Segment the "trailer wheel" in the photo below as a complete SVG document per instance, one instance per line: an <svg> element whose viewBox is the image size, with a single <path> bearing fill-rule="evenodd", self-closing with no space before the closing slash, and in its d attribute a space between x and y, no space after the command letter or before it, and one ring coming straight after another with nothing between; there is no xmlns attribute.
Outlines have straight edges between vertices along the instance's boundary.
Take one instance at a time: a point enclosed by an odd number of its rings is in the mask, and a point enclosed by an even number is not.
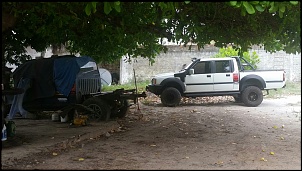
<svg viewBox="0 0 302 171"><path fill-rule="evenodd" d="M117 107L112 114L112 117L115 117L122 118L126 116L129 110L129 104L128 100L124 100L120 102L122 103L121 104L119 108Z"/></svg>
<svg viewBox="0 0 302 171"><path fill-rule="evenodd" d="M163 104L164 105L169 107L173 107L179 105L179 104L181 100L181 95L177 88L171 87L169 87L165 89L162 93L160 97L161 97L161 101Z"/></svg>
<svg viewBox="0 0 302 171"><path fill-rule="evenodd" d="M263 95L262 90L255 86L250 86L246 88L245 88L242 94L241 99L246 106L251 107L255 107L261 104L263 100Z"/></svg>
<svg viewBox="0 0 302 171"><path fill-rule="evenodd" d="M93 98L89 98L83 102L83 106L84 105L88 107L94 111L94 113L90 113L89 115L89 119L93 120L102 121L108 121L110 118L110 107L106 102L101 99L97 97L91 97Z"/></svg>

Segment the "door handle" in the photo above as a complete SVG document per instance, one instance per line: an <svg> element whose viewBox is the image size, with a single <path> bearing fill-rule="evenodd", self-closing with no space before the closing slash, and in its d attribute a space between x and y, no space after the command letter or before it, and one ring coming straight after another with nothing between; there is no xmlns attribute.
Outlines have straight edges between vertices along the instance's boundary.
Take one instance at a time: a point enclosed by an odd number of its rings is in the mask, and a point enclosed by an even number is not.
<svg viewBox="0 0 302 171"><path fill-rule="evenodd" d="M211 75L207 75L207 77L211 77Z"/></svg>
<svg viewBox="0 0 302 171"><path fill-rule="evenodd" d="M226 74L226 76L230 76L230 74Z"/></svg>

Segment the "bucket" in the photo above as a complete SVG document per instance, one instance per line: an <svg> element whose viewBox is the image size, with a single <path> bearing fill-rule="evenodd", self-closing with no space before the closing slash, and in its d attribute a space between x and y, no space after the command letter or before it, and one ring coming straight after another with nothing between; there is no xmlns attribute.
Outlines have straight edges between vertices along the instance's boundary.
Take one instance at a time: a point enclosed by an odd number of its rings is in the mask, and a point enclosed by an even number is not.
<svg viewBox="0 0 302 171"><path fill-rule="evenodd" d="M60 116L61 120L61 122L67 122L68 120L68 115L65 115L65 117Z"/></svg>
<svg viewBox="0 0 302 171"><path fill-rule="evenodd" d="M59 121L60 120L59 115L58 113L54 113L53 115L52 113L52 121Z"/></svg>
<svg viewBox="0 0 302 171"><path fill-rule="evenodd" d="M7 131L7 137L12 137L16 135L16 123L15 125L14 121L8 121L6 126L8 127L6 127Z"/></svg>
<svg viewBox="0 0 302 171"><path fill-rule="evenodd" d="M4 141L8 140L7 139L7 133L6 126L4 123L2 131L2 136L1 140Z"/></svg>

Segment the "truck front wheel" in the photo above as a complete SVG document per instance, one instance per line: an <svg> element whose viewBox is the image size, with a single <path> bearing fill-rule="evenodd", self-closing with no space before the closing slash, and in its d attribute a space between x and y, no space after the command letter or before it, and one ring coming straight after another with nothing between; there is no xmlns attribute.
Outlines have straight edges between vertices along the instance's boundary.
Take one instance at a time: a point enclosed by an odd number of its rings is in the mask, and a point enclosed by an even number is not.
<svg viewBox="0 0 302 171"><path fill-rule="evenodd" d="M106 102L101 99L97 97L91 97L93 98L89 98L83 102L83 106L84 105L88 107L94 111L94 112L89 114L89 119L94 120L100 121L100 120L104 121L108 121L110 118L110 107Z"/></svg>
<svg viewBox="0 0 302 171"><path fill-rule="evenodd" d="M262 90L255 86L250 86L246 88L245 88L243 92L242 93L241 99L243 103L247 106L251 107L255 107L261 104L263 100L263 95Z"/></svg>
<svg viewBox="0 0 302 171"><path fill-rule="evenodd" d="M162 93L160 97L161 99L162 104L166 106L171 107L179 105L179 104L181 100L181 95L177 88L171 87L169 87L165 89Z"/></svg>

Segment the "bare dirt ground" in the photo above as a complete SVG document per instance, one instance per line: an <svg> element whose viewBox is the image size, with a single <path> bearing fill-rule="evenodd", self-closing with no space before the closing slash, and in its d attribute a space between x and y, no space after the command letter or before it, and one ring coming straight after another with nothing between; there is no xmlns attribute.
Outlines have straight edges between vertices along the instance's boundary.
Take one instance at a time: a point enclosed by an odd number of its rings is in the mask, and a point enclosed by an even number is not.
<svg viewBox="0 0 302 171"><path fill-rule="evenodd" d="M163 107L158 98L150 98L147 104L140 103L136 106L132 106L130 111L126 118L117 121L120 125L119 131L111 132L99 138L86 140L70 148L52 153L28 152L28 157L19 160L12 166L2 165L2 169L36 169L51 170L55 169L74 170L91 170L100 169L113 170L117 169L136 170L162 170L167 169L190 170L262 170L266 169L273 170L301 170L301 95L275 99L265 99L259 107L247 107L242 104L234 102L232 98L228 97L199 98L195 99L183 99L181 107Z"/></svg>

